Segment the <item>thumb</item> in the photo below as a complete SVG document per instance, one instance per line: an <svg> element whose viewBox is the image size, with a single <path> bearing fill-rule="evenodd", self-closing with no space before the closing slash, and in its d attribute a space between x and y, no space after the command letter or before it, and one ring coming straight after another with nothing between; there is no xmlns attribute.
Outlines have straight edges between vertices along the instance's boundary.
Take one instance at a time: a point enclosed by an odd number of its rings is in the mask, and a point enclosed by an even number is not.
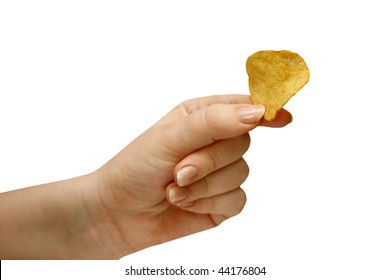
<svg viewBox="0 0 390 280"><path fill-rule="evenodd" d="M232 138L246 133L258 126L258 124L264 113L265 109L263 105L235 104L222 104L218 103L207 106L192 113L183 118L176 120L165 125L163 131L159 136L161 143L166 147L170 147L173 156L178 157L185 156L192 152L209 145L219 140Z"/></svg>

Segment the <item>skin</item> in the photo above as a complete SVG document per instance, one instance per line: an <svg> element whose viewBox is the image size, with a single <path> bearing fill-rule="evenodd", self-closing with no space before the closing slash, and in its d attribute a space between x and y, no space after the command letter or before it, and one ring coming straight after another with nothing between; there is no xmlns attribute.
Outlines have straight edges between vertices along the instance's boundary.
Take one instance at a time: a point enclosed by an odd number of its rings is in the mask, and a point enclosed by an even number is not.
<svg viewBox="0 0 390 280"><path fill-rule="evenodd" d="M103 166L90 174L62 181L21 189L0 194L0 259L117 259L142 249L217 226L225 220L239 213L244 207L246 200L245 193L240 187L248 176L249 168L242 157L249 147L250 139L248 132L259 126L283 127L292 121L291 114L282 109L272 122L263 121L264 107L260 105L252 105L248 95L220 95L188 100L179 105L133 141Z"/></svg>

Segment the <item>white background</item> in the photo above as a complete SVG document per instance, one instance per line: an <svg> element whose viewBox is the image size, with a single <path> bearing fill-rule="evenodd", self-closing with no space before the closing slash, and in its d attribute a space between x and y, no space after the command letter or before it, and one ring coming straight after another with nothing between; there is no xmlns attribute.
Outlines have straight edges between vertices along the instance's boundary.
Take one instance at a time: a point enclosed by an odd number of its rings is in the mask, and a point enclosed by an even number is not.
<svg viewBox="0 0 390 280"><path fill-rule="evenodd" d="M108 279L130 279L123 271L131 265L138 267L205 267L216 270L222 266L266 266L266 277L247 277L254 279L390 279L389 126L390 117L388 112L390 48L388 36L390 23L387 1L198 1L0 1L0 192L81 175L95 170L177 104L190 98L223 93L248 93L245 61L250 54L263 49L287 49L297 52L306 60L311 72L311 81L284 107L293 113L294 122L284 129L259 128L251 134L253 144L245 157L252 170L243 187L249 197L244 212L215 229L150 248L126 257L117 262L67 263L3 262L3 279L57 279L81 276ZM236 277L215 275L203 279L232 279Z"/></svg>

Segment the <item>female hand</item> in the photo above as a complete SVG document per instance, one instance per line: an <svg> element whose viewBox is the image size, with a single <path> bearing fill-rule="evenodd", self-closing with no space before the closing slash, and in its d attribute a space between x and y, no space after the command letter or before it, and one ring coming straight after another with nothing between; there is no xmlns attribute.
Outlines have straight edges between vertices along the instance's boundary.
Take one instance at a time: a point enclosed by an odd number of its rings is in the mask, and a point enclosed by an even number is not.
<svg viewBox="0 0 390 280"><path fill-rule="evenodd" d="M113 220L122 239L123 255L157 244L217 226L225 220L239 213L244 206L246 200L245 193L240 187L248 175L249 169L242 156L247 151L250 141L248 132L259 125L278 127L288 124L291 120L291 115L283 109L273 122L262 121L264 107L251 105L250 96L238 95L225 95L193 99L179 105L148 130L136 139L98 171L99 176L101 200L105 206L105 214Z"/></svg>
<svg viewBox="0 0 390 280"><path fill-rule="evenodd" d="M262 105L255 106L251 104L249 96L239 95L225 95L200 98L187 101L178 106L132 142L102 167L90 174L66 180L18 190L0 194L0 259L104 259L119 258L139 250L177 238L217 226L225 220L239 213L245 205L245 193L240 187L248 175L248 167L242 157L248 148L250 140L248 132L259 125L278 127L288 124L291 120L291 115L283 109L273 122L262 121L264 110Z"/></svg>

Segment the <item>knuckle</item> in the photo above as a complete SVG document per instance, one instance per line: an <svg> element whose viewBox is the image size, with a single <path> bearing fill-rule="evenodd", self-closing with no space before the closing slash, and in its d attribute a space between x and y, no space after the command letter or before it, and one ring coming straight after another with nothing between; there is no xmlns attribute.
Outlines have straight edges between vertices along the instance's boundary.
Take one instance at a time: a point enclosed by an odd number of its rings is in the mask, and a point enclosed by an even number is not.
<svg viewBox="0 0 390 280"><path fill-rule="evenodd" d="M203 125L206 129L210 129L212 130L216 125L215 123L216 121L213 115L213 111L211 106L208 106L204 108L202 116L202 121Z"/></svg>
<svg viewBox="0 0 390 280"><path fill-rule="evenodd" d="M243 183L247 178L249 175L250 168L249 167L245 160L242 157L241 159L237 161L236 166L236 174L238 174L239 182L239 184Z"/></svg>
<svg viewBox="0 0 390 280"><path fill-rule="evenodd" d="M208 183L206 178L202 178L204 179L200 180L201 184L201 187L199 189L200 196L207 196L207 195L210 191L209 183Z"/></svg>
<svg viewBox="0 0 390 280"><path fill-rule="evenodd" d="M208 172L211 172L217 169L218 169L218 161L219 156L217 152L215 150L211 150L204 153L204 156L206 160L208 168Z"/></svg>
<svg viewBox="0 0 390 280"><path fill-rule="evenodd" d="M246 153L250 146L250 137L249 133L245 133L234 138L231 138L230 141L231 143L234 147L234 151L238 154L242 155Z"/></svg>
<svg viewBox="0 0 390 280"><path fill-rule="evenodd" d="M191 99L181 102L177 107L179 110L185 113L185 115L189 115L198 109L196 105L198 103L196 102L198 98L194 98L196 99Z"/></svg>
<svg viewBox="0 0 390 280"><path fill-rule="evenodd" d="M240 188L240 189L236 190L239 192L236 195L238 196L237 201L238 199L238 203L237 203L235 208L232 214L233 216L236 215L237 215L242 212L246 203L247 199L245 192Z"/></svg>
<svg viewBox="0 0 390 280"><path fill-rule="evenodd" d="M240 159L242 160L240 160L243 167L242 168L242 177L243 181L245 181L249 175L250 170L249 166L246 161L242 158Z"/></svg>
<svg viewBox="0 0 390 280"><path fill-rule="evenodd" d="M202 124L206 133L212 137L214 141L217 141L222 139L225 138L225 134L224 129L225 126L223 122L221 122L221 117L222 113L219 104L214 104L204 108L201 116L202 120Z"/></svg>
<svg viewBox="0 0 390 280"><path fill-rule="evenodd" d="M217 213L218 211L218 205L216 197L210 197L210 199L207 199L209 205L208 206L209 212L212 213Z"/></svg>
<svg viewBox="0 0 390 280"><path fill-rule="evenodd" d="M241 136L242 140L242 144L244 147L244 151L246 152L249 148L251 140L249 133L246 133Z"/></svg>

